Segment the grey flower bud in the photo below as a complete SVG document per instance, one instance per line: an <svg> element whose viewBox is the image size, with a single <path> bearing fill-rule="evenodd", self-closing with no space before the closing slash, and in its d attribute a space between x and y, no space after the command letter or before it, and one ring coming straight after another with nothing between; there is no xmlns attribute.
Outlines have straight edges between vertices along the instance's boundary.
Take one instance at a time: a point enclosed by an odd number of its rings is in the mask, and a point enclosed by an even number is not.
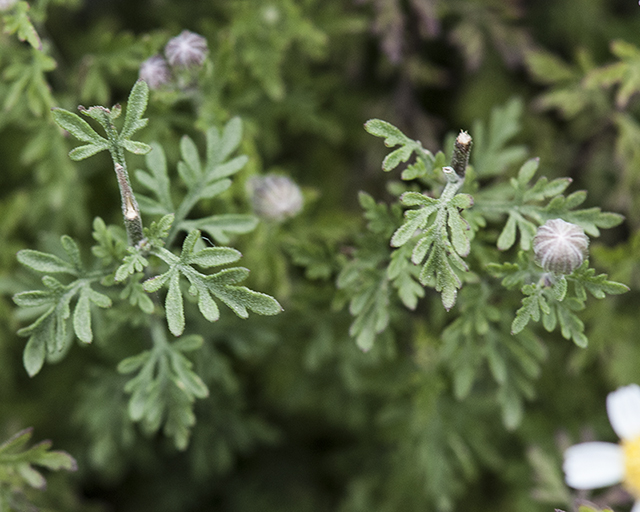
<svg viewBox="0 0 640 512"><path fill-rule="evenodd" d="M171 74L166 61L161 55L155 55L146 60L141 64L138 76L148 84L149 88L155 90L170 82L171 78Z"/></svg>
<svg viewBox="0 0 640 512"><path fill-rule="evenodd" d="M208 49L207 42L204 37L190 31L184 30L177 36L171 39L165 47L165 54L170 65L176 67L183 67L200 66L204 62Z"/></svg>
<svg viewBox="0 0 640 512"><path fill-rule="evenodd" d="M581 227L560 219L552 219L539 227L533 241L533 246L536 259L545 271L561 274L570 274L582 264L588 253L589 240Z"/></svg>
<svg viewBox="0 0 640 512"><path fill-rule="evenodd" d="M249 181L248 186L254 211L259 216L265 219L280 222L287 218L296 216L302 209L304 200L299 187L288 177L275 175L268 175L263 177L254 177Z"/></svg>

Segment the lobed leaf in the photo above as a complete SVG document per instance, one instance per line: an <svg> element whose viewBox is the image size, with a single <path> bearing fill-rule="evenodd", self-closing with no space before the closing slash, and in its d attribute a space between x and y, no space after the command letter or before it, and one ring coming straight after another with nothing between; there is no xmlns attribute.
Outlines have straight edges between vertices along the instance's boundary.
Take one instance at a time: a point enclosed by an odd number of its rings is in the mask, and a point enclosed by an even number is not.
<svg viewBox="0 0 640 512"><path fill-rule="evenodd" d="M384 142L386 146L391 147L406 143L408 139L401 131L390 123L377 119L369 119L364 126L366 131L371 134L378 137L385 138Z"/></svg>
<svg viewBox="0 0 640 512"><path fill-rule="evenodd" d="M145 187L154 192L167 212L172 212L174 209L172 202L170 190L170 185L165 154L161 145L155 141L150 144L151 150L147 155L145 160L147 167L151 172L151 174L140 170L136 171L136 177Z"/></svg>

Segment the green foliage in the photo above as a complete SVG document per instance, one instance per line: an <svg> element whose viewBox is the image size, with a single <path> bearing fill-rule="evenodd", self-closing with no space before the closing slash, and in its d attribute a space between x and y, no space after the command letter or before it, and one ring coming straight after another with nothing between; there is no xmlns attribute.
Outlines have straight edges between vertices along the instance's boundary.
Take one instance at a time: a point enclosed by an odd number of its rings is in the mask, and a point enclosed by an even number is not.
<svg viewBox="0 0 640 512"><path fill-rule="evenodd" d="M623 108L627 106L631 97L636 93L640 91L640 50L634 45L621 40L611 42L611 51L620 61L620 62L599 68L590 72L586 86L597 86L608 88L614 85L619 86L616 96L616 103L619 108Z"/></svg>
<svg viewBox="0 0 640 512"><path fill-rule="evenodd" d="M510 180L512 191L509 198L501 187L486 188L476 194L476 200L470 194L456 194L464 179L457 176L451 168L443 168L447 183L439 199L417 192L405 192L400 199L402 205L419 207L405 212L405 222L394 232L390 242L392 247L401 247L410 244L412 264L419 265L427 258L419 274L419 281L424 286L432 286L442 294L442 302L447 310L452 309L462 282L455 271L468 272L469 268L462 258L468 256L470 249L469 225L460 212L473 207L473 221L476 226L487 226L486 216L495 219L504 213L509 216L497 240L497 248L502 251L510 249L516 241L516 229L520 234L520 248L529 252L537 226L552 218L562 218L579 225L590 235L599 236L599 228L610 228L622 222L622 215L602 212L598 207L574 211L586 198L585 191L576 192L565 198L562 194L572 181L566 177L549 181L546 177L539 178L534 185L530 184L539 164L538 159L530 159L522 165L516 178ZM584 300L568 301L559 310L550 309L542 294L544 287L527 284L530 275L522 269L523 274L518 282L527 296L513 322L512 333L521 332L531 318L538 322L542 308L547 330L553 330L559 317L563 335L574 340L580 346L585 346L584 325L572 311L582 309ZM480 145L480 157L475 159L486 176L502 172L508 164L521 158L523 149L505 147L505 143L516 133L519 104L512 101L506 108L493 111L489 140ZM387 146L403 145L385 158L382 170L390 170L409 158L414 151L425 152L419 142L410 140L389 123L373 119L364 127L371 133L384 138ZM388 294L384 289L377 290L374 279L367 288L370 296L362 295L361 301L351 305L352 314L359 315L368 302L368 313L360 318L370 317L366 348L370 348L372 334L382 332L388 323L387 301L379 301ZM547 291L561 302L565 292L560 296L556 286ZM501 200L492 199L500 191ZM617 289L617 294L628 289L624 287ZM504 118L507 122L499 124L498 119ZM416 296L407 303L413 306ZM582 297L582 290L578 289L577 294ZM359 327L351 333L363 331ZM399 262L400 254L394 259Z"/></svg>
<svg viewBox="0 0 640 512"><path fill-rule="evenodd" d="M559 324L564 339L571 339L581 348L587 347L588 340L584 333L584 324L574 312L584 310L588 291L595 297L601 299L607 294L621 294L630 290L626 285L608 280L606 274L595 275L595 269L589 268L587 260L569 276L556 276L542 272L521 252L517 263L493 264L488 268L497 277L503 277L502 284L509 289L519 288L525 296L522 301L522 307L518 310L511 326L511 331L515 334L521 332L531 320L538 322L542 318L543 327L550 333Z"/></svg>
<svg viewBox="0 0 640 512"><path fill-rule="evenodd" d="M522 165L516 178L509 180L512 190L505 201L506 191L500 200L492 200L488 194L485 201L479 193L476 202L476 214L491 216L508 214L507 221L497 240L497 248L504 251L510 249L516 241L516 230L520 235L520 248L525 251L529 250L538 225L542 225L549 219L560 218L580 226L591 236L599 236L599 228L611 228L624 221L621 215L602 211L597 207L572 211L586 200L586 191L577 191L564 198L562 194L572 181L566 177L549 181L545 176L539 178L534 184L530 183L539 166L539 159L530 159Z"/></svg>
<svg viewBox="0 0 640 512"><path fill-rule="evenodd" d="M402 175L402 179L409 180L427 176L428 178L436 174L434 173L444 165L444 155L441 151L434 155L429 151L423 148L422 144L418 141L410 139L397 128L389 123L378 119L370 119L365 124L365 129L372 135L384 138L384 143L386 147L402 146L387 155L383 161L382 166L383 171L387 172L393 170L402 162L407 162L415 152L416 161L405 169Z"/></svg>
<svg viewBox="0 0 640 512"><path fill-rule="evenodd" d="M469 240L466 231L470 228L459 212L472 206L473 200L469 194L458 194L450 198L446 188L440 199L436 200L423 194L408 192L402 196L401 201L404 206L421 206L416 210L410 210L405 213L405 222L394 234L391 240L392 247L401 247L412 239L416 230L421 232L416 238L411 256L412 263L419 264L429 255L419 275L420 282L424 285L433 285L438 292L442 292L442 303L448 311L455 303L457 290L462 285L453 268L464 272L469 270L462 258L468 255L470 248Z"/></svg>
<svg viewBox="0 0 640 512"><path fill-rule="evenodd" d="M88 144L76 148L68 154L71 159L77 161L85 159L106 149L110 151L113 161L123 166L124 156L124 150L137 154L145 154L152 150L150 146L144 143L133 141L130 138L135 132L145 127L149 120L141 118L147 106L148 96L148 85L142 80L138 80L130 92L124 123L119 134L113 122L121 115L121 107L117 104L110 110L104 107L78 108L82 114L95 120L101 125L107 136L106 138L95 132L91 126L77 115L63 109L58 108L52 109L52 115L57 124L79 140Z"/></svg>
<svg viewBox="0 0 640 512"><path fill-rule="evenodd" d="M42 50L42 43L38 34L29 17L28 13L30 8L28 2L20 0L9 11L3 14L4 32L10 34L16 33L19 41L26 41L36 50Z"/></svg>
<svg viewBox="0 0 640 512"><path fill-rule="evenodd" d="M192 364L183 353L200 349L203 339L196 335L186 336L175 342L168 344L164 330L152 327L152 335L154 339L154 348L123 360L118 364L118 371L123 374L138 372L136 376L127 382L124 389L127 393L131 393L128 410L131 421L140 422L144 431L148 434L154 434L163 423L165 436L172 437L177 448L183 450L187 447L191 428L195 423L195 416L192 409L195 398L206 398L209 393L207 387L198 375L192 371Z"/></svg>
<svg viewBox="0 0 640 512"><path fill-rule="evenodd" d="M201 164L197 148L191 137L184 135L179 143L182 160L178 163L178 172L187 189L185 196L175 212L176 220L168 236L171 242L180 230L190 231L196 229L204 230L219 243L228 243L233 234L244 234L254 229L258 223L254 216L243 214L215 215L187 221L188 214L199 201L212 198L225 192L231 185L229 177L240 171L247 163L248 157L244 155L229 158L238 147L242 138L242 125L239 118L232 118L221 131L214 127L209 128L206 133L206 161ZM142 211L151 214L166 214L174 212L165 156L161 146L155 144L146 161L151 173L140 170L136 171L136 179L157 196L155 200L142 195L138 197Z"/></svg>
<svg viewBox="0 0 640 512"><path fill-rule="evenodd" d="M71 480L63 471L48 478L47 492L33 489L40 450L15 449L8 464L0 447L0 505L3 510L96 510L184 512L210 507L232 511L397 512L599 510L565 485L561 452L588 430L596 440L612 441L604 397L611 389L637 381L640 238L640 133L636 5L594 0L550 2L339 0L208 2L156 2L151 10L136 3L75 0L7 1L0 4L0 187L0 431L10 434L30 424L75 456L81 469ZM536 264L533 248L537 228L553 218L579 225L589 236L589 260L568 276L548 274ZM264 222L254 182L273 174L299 184L305 206L297 215ZM167 43L183 31L198 58L185 67L171 63ZM473 139L468 167L454 132L461 129ZM618 510L629 506L616 490L595 498ZM287 206L285 189L268 190L270 204Z"/></svg>
<svg viewBox="0 0 640 512"><path fill-rule="evenodd" d="M482 121L478 120L474 123L472 132L474 140L474 149L472 153L472 164L477 175L483 178L503 174L510 166L523 160L526 156L527 152L523 145L508 145L520 130L523 106L521 99L513 98L503 106L496 107L492 110L489 122L485 125Z"/></svg>
<svg viewBox="0 0 640 512"><path fill-rule="evenodd" d="M495 396L502 410L502 418L504 426L509 429L515 429L522 421L525 399L531 400L535 394L535 382L539 376L548 351L540 339L528 332L520 333L517 337L505 331L505 327L511 323L511 313L499 307L496 303L495 291L485 284L465 288L461 295L461 315L452 322L443 332L443 344L442 357L452 374L454 395L460 400L467 398L472 391L475 383L482 378L482 368L485 363L498 390Z"/></svg>
<svg viewBox="0 0 640 512"><path fill-rule="evenodd" d="M42 52L32 48L28 53L30 58L26 66L20 54L14 55L14 62L5 69L4 78L11 84L4 100L4 109L11 110L18 104L23 94L28 100L27 105L31 113L36 116L41 116L54 104L50 89L44 74L55 69L56 63L54 59ZM26 1L19 3L26 5Z"/></svg>
<svg viewBox="0 0 640 512"><path fill-rule="evenodd" d="M184 219L199 200L211 198L229 188L231 181L227 178L245 166L247 158L242 156L226 161L241 141L241 122L236 118L229 122L222 133L213 127L207 133L207 163L201 168L196 147L191 138L183 137L180 147L183 160L178 165L178 173L188 188L187 195L174 215L164 152L159 144L153 144L157 156L147 158L152 174L138 171L139 180L155 191L160 203L146 198L145 207L164 216L143 230L144 237L134 246L125 247L122 238L99 218L94 221L94 239L99 243L91 249L101 265L98 270L86 270L81 260L79 245L66 235L60 239L67 258L29 249L18 252L18 261L28 268L45 275L42 279L45 289L17 293L13 300L18 306L36 308L42 311L35 321L19 331L19 335L30 336L24 351L24 365L31 377L40 371L47 357L56 359L70 349L69 323L80 342L89 343L93 340L92 311L93 307L110 308L115 300L126 300L148 315L153 315L156 308L148 294L156 294L163 286L167 288L164 311L170 332L178 338L185 330L185 309L180 282L181 275L190 283L189 296L196 296L199 312L210 322L218 321L220 314L214 298L228 305L239 317L246 318L249 310L265 315L275 315L283 309L273 297L237 284L248 277L249 269L237 267L206 275L195 269L216 267L236 262L241 258L240 252L230 247L195 247L201 240L200 231L193 229L183 242L180 257L164 247L170 246L177 232L172 226ZM119 367L120 372L130 373L141 367L140 373L125 386L125 390L132 393L128 415L132 421L142 421L146 433L155 433L163 423L166 436L173 437L177 448L186 449L191 428L195 422L193 401L208 396L207 389L180 351L197 349L187 338L170 345L164 332L155 327L155 317L151 324L154 349L125 360ZM131 91L122 130L117 133L114 123L122 111L117 105L110 110L98 106L80 111L102 124L108 138L103 138L78 116L62 109L53 110L54 120L78 139L89 144L72 150L69 156L75 160L81 160L105 149L109 150L115 165L123 201L125 224L132 240L130 213L137 203L131 192L125 168L124 149L137 153L147 153L153 147L129 139L149 121L142 118L147 105L148 87L144 81L138 80ZM254 226L246 217L236 216L217 224L219 238L228 240L229 234L247 231ZM149 276L150 257L156 257L169 267L165 272ZM120 285L121 293L113 298L91 287L99 283L105 286ZM48 274L65 274L75 279L65 284ZM133 209L134 221L140 215ZM140 284L143 275L148 278Z"/></svg>
<svg viewBox="0 0 640 512"><path fill-rule="evenodd" d="M348 290L350 312L355 318L349 329L350 335L354 337L358 346L366 352L372 348L376 336L387 328L389 320L389 307L392 279L397 282L402 279L400 271L388 272L383 266L390 258L388 247L377 242L379 235L389 234L398 223L399 208L388 209L384 204L377 204L371 196L361 192L359 196L360 204L365 210L364 216L369 220L368 228L369 232L364 238L355 258L343 267L337 279L337 288ZM407 294L405 285L402 293Z"/></svg>
<svg viewBox="0 0 640 512"><path fill-rule="evenodd" d="M208 247L194 252L196 243L200 238L200 231L194 230L185 238L180 257L161 247L155 247L149 252L162 260L170 267L166 272L150 278L142 286L147 293L155 293L165 285L168 289L165 304L165 310L169 329L174 336L179 337L184 330L185 323L183 299L180 287L180 276L186 277L190 284L189 294L197 297L198 307L204 318L212 322L219 319L219 310L213 297L223 302L239 316L245 319L248 315L247 309L263 315L272 315L280 312L281 308L277 301L268 295L256 292L237 284L248 277L248 269L239 267L225 269L215 274L205 275L195 269L194 265L205 268L224 265L238 261L241 255L236 249L222 247ZM126 261L119 270L126 266L126 270L119 274L123 278L130 273L131 263Z"/></svg>
<svg viewBox="0 0 640 512"><path fill-rule="evenodd" d="M84 343L91 343L93 336L91 325L91 307L109 308L113 302L109 297L91 287L104 276L100 273L90 272L85 270L80 259L80 251L75 241L67 236L63 236L60 241L68 259L64 260L54 255L28 249L18 252L18 260L24 265L44 275L42 279L45 289L21 292L14 296L15 303L22 307L34 307L43 311L35 321L18 332L22 336L30 336L24 351L24 366L30 376L38 374L47 356L68 351L70 339L68 326L71 321L76 336ZM67 274L76 278L68 284L64 284L48 274ZM76 298L75 305L70 304Z"/></svg>
<svg viewBox="0 0 640 512"><path fill-rule="evenodd" d="M45 489L47 483L45 477L32 466L39 466L55 471L63 469L74 472L77 468L76 460L64 451L51 451L51 441L43 441L29 448L25 448L32 436L32 429L28 428L19 432L0 445L0 506L2 510L26 510L33 506L25 498L25 490L29 487L41 490Z"/></svg>

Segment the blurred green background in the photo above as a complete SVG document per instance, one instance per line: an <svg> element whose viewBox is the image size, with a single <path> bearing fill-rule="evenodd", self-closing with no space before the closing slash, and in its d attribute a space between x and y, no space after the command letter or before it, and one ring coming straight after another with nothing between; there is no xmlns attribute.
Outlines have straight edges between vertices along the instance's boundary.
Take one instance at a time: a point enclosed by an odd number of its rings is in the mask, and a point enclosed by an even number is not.
<svg viewBox="0 0 640 512"><path fill-rule="evenodd" d="M36 440L47 438L79 460L77 473L50 473L48 490L28 495L42 510L191 512L442 511L539 511L570 507L571 497L560 472L562 449L581 439L615 440L605 414L605 395L617 386L639 381L638 295L640 248L640 6L632 0L127 0L33 0L27 13L42 42L41 51L20 40L12 27L15 6L5 11L0 46L0 399L0 441L31 425ZM18 266L15 253L27 247L53 251L64 232L89 247L94 216L120 226L119 193L106 154L76 164L66 156L76 141L65 139L49 114L50 108L124 103L142 64L185 28L206 37L210 53L193 89L152 91L141 141L161 141L174 170L181 136L188 133L202 146L202 131L239 115L244 120L243 152L251 157L224 204L225 211L250 212L244 184L251 176L271 172L287 174L304 189L305 212L282 226L265 224L234 241L252 272L251 286L277 297L286 311L275 318L252 317L244 322L227 314L214 324L194 319L190 328L206 337L194 365L212 393L194 405L197 421L188 450L179 453L163 435L146 436L128 419L124 377L114 370L119 361L145 347L138 328L111 333L108 312L92 346L74 346L64 360L30 379L21 365L25 339L14 334L26 319L17 314L10 296L38 280ZM500 126L503 116L520 127L508 140L521 158L506 171L512 177L525 157L540 156L543 176L573 178L572 190L588 189L587 204L626 215L625 224L604 232L592 248L592 265L633 288L628 295L591 304L584 315L591 346L582 351L556 334L545 334L544 363L531 377L532 388L518 429L505 430L492 380L479 378L471 395L461 401L452 396L450 372L440 351L440 335L450 321L436 299L417 311L415 325L394 325L370 353L362 354L348 334L351 319L335 286L335 277L364 225L356 193L362 189L379 200L389 200L388 181L399 178L381 173L384 147L361 128L368 118L381 118L392 123L436 153L447 133ZM629 509L624 497L606 496L617 511ZM144 167L143 157L130 157L131 169ZM216 213L214 204L202 207L201 215Z"/></svg>

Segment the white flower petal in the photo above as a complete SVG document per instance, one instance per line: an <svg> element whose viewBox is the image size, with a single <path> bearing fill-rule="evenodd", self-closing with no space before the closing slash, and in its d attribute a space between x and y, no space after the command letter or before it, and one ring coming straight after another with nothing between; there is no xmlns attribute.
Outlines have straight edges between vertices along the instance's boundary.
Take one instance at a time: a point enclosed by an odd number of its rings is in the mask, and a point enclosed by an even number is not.
<svg viewBox="0 0 640 512"><path fill-rule="evenodd" d="M640 386L634 384L621 388L609 394L607 398L607 412L612 427L621 439L626 440L634 439L640 435Z"/></svg>
<svg viewBox="0 0 640 512"><path fill-rule="evenodd" d="M566 482L569 486L578 489L593 489L616 484L622 481L624 474L624 458L622 450L618 445L611 443L595 442L576 444L565 451L563 468Z"/></svg>
<svg viewBox="0 0 640 512"><path fill-rule="evenodd" d="M640 500L639 500L635 502L633 508L632 506L631 512L640 512Z"/></svg>

